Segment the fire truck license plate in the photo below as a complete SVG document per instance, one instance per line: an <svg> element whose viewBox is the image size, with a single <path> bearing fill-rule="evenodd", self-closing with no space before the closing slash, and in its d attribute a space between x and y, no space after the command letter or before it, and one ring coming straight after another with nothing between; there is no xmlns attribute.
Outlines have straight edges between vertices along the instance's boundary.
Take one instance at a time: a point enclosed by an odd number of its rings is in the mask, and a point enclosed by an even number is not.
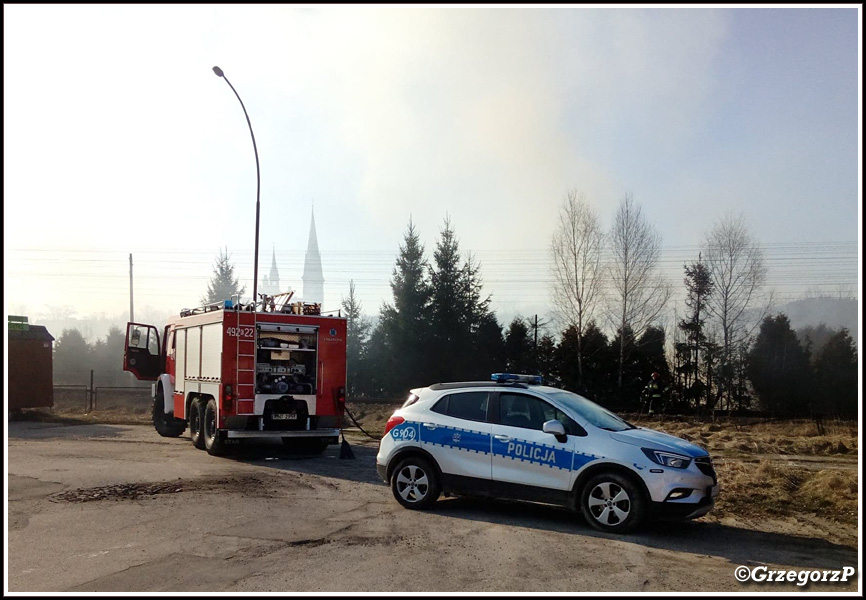
<svg viewBox="0 0 866 600"><path fill-rule="evenodd" d="M277 420L296 420L297 416L296 412L288 412L286 413L273 413L272 419Z"/></svg>

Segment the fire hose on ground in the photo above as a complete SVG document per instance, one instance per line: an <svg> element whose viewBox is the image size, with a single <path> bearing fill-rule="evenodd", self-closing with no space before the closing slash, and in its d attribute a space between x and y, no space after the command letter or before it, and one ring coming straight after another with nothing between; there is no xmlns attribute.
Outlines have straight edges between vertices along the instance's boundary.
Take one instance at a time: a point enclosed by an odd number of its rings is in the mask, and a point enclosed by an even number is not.
<svg viewBox="0 0 866 600"><path fill-rule="evenodd" d="M345 437L344 431L341 427L341 436L342 438L340 456L341 459L355 458L350 446ZM364 430L346 406L344 410L351 420L360 431L370 439L378 440L380 438L370 434Z"/></svg>

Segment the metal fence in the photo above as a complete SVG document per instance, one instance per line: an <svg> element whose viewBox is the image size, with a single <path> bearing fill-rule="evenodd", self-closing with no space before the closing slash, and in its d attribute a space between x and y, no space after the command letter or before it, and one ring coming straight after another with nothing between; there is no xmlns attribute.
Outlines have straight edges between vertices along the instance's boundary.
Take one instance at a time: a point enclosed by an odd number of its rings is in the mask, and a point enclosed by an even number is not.
<svg viewBox="0 0 866 600"><path fill-rule="evenodd" d="M85 412L89 412L90 400L91 395L89 386L85 385L53 385L54 409L61 409L80 408Z"/></svg>
<svg viewBox="0 0 866 600"><path fill-rule="evenodd" d="M86 385L54 385L54 410L80 410L85 413L98 409L102 410L113 409L124 409L140 412L145 409L149 409L152 398L150 387L134 386L97 386L93 387ZM347 403L355 405L364 404L387 404L395 406L401 404L402 400L391 398L368 398L348 398Z"/></svg>
<svg viewBox="0 0 866 600"><path fill-rule="evenodd" d="M138 413L142 408L149 409L152 398L152 392L150 387L121 386L105 386L103 387L96 387L94 391L94 397L93 408L105 409L116 408L135 409Z"/></svg>
<svg viewBox="0 0 866 600"><path fill-rule="evenodd" d="M150 408L151 394L151 388L138 386L101 386L95 387L84 385L53 385L54 395L54 410L63 411L80 411L86 414L97 409L119 409L134 412L141 412Z"/></svg>

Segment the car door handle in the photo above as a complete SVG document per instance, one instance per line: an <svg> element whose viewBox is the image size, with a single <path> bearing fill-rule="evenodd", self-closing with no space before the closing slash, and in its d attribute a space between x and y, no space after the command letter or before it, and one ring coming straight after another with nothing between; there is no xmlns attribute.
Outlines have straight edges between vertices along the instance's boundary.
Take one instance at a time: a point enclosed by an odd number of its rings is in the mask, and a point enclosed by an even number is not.
<svg viewBox="0 0 866 600"><path fill-rule="evenodd" d="M498 440L503 442L507 442L511 440L511 438L507 435L498 434L493 436Z"/></svg>
<svg viewBox="0 0 866 600"><path fill-rule="evenodd" d="M437 428L437 425L433 423L422 423L423 426L429 429L433 429Z"/></svg>

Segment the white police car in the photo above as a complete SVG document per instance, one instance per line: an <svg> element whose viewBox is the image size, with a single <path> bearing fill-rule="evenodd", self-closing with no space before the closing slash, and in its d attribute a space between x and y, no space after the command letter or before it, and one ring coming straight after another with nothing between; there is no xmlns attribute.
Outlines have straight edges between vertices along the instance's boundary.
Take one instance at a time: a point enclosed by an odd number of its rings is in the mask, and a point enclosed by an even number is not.
<svg viewBox="0 0 866 600"><path fill-rule="evenodd" d="M636 427L596 404L574 393L542 385L540 376L493 374L490 382L441 383L412 390L406 402L389 418L376 460L378 473L391 487L395 499L407 509L428 509L443 492L447 495L477 495L518 499L563 505L581 511L588 523L601 531L624 532L632 530L647 516L695 519L711 511L720 486L707 451L680 438L649 429Z"/></svg>

